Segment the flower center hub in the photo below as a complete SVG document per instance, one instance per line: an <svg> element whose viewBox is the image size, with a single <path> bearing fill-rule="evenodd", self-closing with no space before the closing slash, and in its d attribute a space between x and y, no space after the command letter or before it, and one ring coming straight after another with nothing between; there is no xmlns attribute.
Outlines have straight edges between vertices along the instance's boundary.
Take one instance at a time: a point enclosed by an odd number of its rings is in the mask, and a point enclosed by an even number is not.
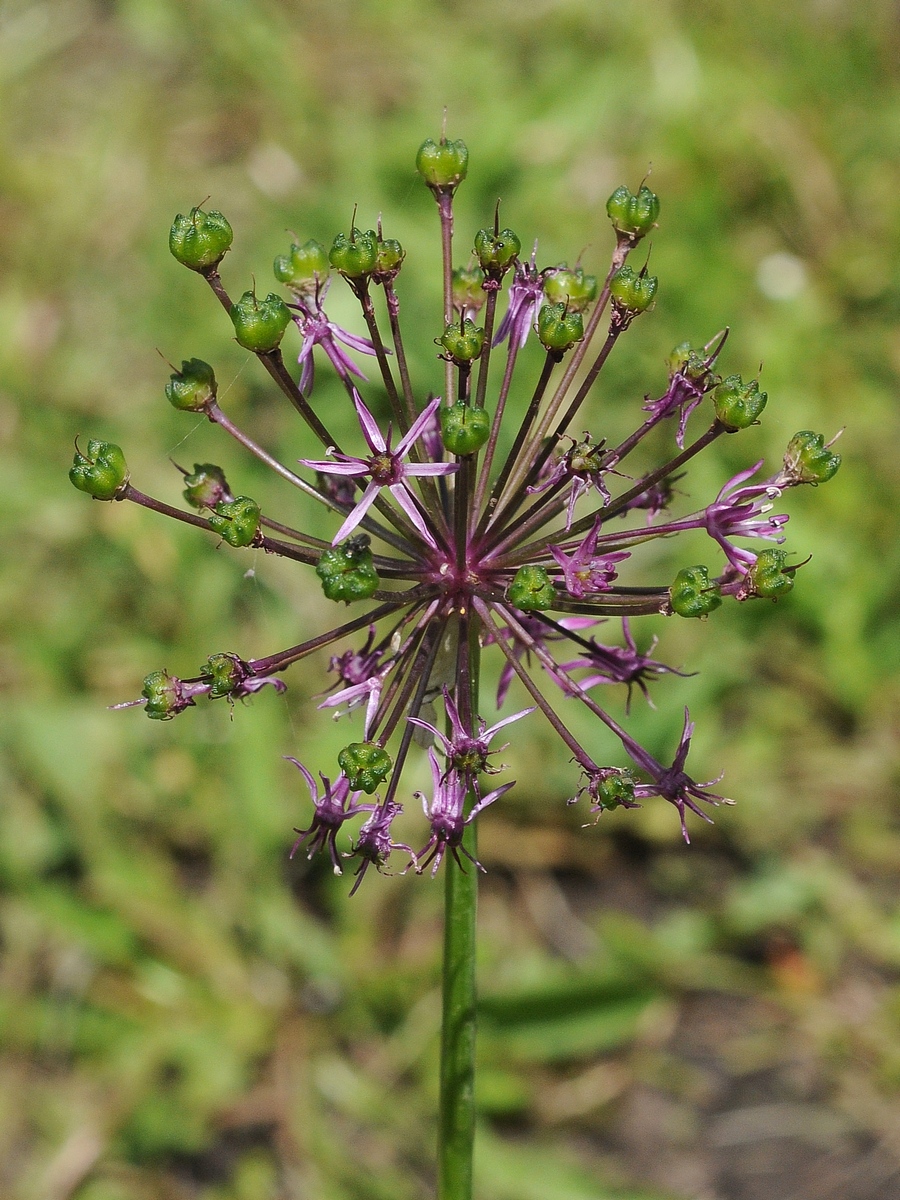
<svg viewBox="0 0 900 1200"><path fill-rule="evenodd" d="M373 481L380 486L388 486L399 482L401 475L398 464L394 456L386 452L373 456L369 461L369 467Z"/></svg>

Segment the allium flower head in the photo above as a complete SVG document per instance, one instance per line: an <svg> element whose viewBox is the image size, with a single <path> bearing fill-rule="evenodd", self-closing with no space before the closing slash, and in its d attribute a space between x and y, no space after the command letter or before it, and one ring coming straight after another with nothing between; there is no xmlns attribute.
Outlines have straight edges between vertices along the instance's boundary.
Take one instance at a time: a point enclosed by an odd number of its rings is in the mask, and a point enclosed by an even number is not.
<svg viewBox="0 0 900 1200"><path fill-rule="evenodd" d="M181 481L189 511L137 490L120 447L94 439L76 450L71 482L96 500L134 503L207 532L235 552L250 550L294 560L344 617L299 644L260 659L214 654L194 679L153 671L137 701L153 719L171 719L207 698L247 699L268 685L283 690L282 673L306 657L330 673L319 706L356 723L329 776L290 758L305 780L314 811L293 847L326 854L337 873L348 856L359 861L354 891L372 864L381 871L398 852L417 872L476 859L466 842L475 817L511 792L511 780L487 791L483 778L500 772L493 739L531 713L546 721L581 774L580 796L598 817L658 796L676 807L685 839L687 813L709 820L705 807L726 800L686 772L693 727L688 715L670 767L659 763L595 698L600 685L627 714L635 687L648 699L648 682L677 672L638 648L631 623L644 615L709 619L723 603L786 596L797 570L782 549L744 550L735 538L783 543L787 516L771 512L784 489L830 480L841 460L813 430L796 433L775 478L751 484L761 463L740 472L684 516L691 461L721 437L757 424L768 400L755 382L715 374L724 334L696 350L682 343L669 358L667 387L657 400L607 394L596 413L589 405L598 376L635 321L665 299L665 285L627 260L646 233L658 225L659 201L647 186L617 188L607 206L612 225L610 259L593 270L539 265L537 248L523 261L520 236L494 216L455 263L453 198L469 172L468 149L445 135L420 149L417 167L437 206L442 264L442 309L414 313L437 345L432 373L414 384L404 344L403 248L381 230L350 228L326 247L313 238L276 260L275 273L289 300L247 292L234 304L218 271L232 234L225 218L196 209L175 222L173 254L204 279L231 319L239 343L252 353L307 427L299 475L222 411L212 366L188 357L168 388L175 408L200 413L318 507L312 527L297 529L228 485L220 467L205 462ZM705 530L726 556L722 573L687 558L674 576L649 580L638 560L645 542ZM411 789L405 769L427 743L432 791L421 799L430 832L417 854L391 832ZM308 397L317 346L333 367L356 425L345 449L335 435L334 405L313 408ZM478 714L481 657L494 662L499 707L514 688L527 705L489 726ZM365 338L331 322L323 307L332 267L359 303ZM376 360L381 398L364 400L355 383L364 377L347 350ZM624 645L605 645L585 632L611 617L622 621ZM585 746L568 726L576 706L595 719L597 732ZM281 352L299 332L301 376L296 381ZM537 369L520 352L535 325ZM633 432L615 441L623 411L632 413ZM617 407L616 421L599 423L610 404ZM303 734L305 762L315 734Z"/></svg>

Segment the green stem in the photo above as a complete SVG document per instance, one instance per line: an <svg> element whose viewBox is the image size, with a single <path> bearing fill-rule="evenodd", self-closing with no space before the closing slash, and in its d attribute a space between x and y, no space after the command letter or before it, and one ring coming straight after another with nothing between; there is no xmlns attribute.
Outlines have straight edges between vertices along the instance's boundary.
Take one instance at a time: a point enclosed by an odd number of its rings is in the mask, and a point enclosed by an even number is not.
<svg viewBox="0 0 900 1200"><path fill-rule="evenodd" d="M472 1200L472 1170L475 1124L476 960L476 928L478 869L467 860L464 872L448 857L445 861L445 913L442 1008L438 1165L438 1200ZM477 712L479 657L476 621L460 623L462 637L468 623L469 633L468 673L472 697L472 712ZM463 845L473 858L478 857L474 822L466 827ZM469 807L476 801L473 794L466 800Z"/></svg>

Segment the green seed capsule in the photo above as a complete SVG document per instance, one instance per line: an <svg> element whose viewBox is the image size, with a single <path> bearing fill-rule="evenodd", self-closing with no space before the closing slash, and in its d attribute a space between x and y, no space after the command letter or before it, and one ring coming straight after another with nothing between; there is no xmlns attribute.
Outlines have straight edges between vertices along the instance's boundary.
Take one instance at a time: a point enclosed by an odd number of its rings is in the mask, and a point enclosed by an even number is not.
<svg viewBox="0 0 900 1200"><path fill-rule="evenodd" d="M185 487L183 494L186 501L199 510L206 508L212 509L221 502L234 500L222 468L216 464L194 464L194 472L184 476Z"/></svg>
<svg viewBox="0 0 900 1200"><path fill-rule="evenodd" d="M556 592L550 576L544 568L536 566L523 566L518 571L510 584L506 594L507 598L514 606L523 611L543 611L551 608L555 600Z"/></svg>
<svg viewBox="0 0 900 1200"><path fill-rule="evenodd" d="M630 266L625 265L614 274L610 282L610 292L614 305L619 309L630 314L641 314L652 307L658 287L658 278L634 271Z"/></svg>
<svg viewBox="0 0 900 1200"><path fill-rule="evenodd" d="M234 326L236 339L241 346L255 353L269 353L278 347L292 316L281 298L271 293L264 299L259 299L253 291L248 291L231 307L230 314Z"/></svg>
<svg viewBox="0 0 900 1200"><path fill-rule="evenodd" d="M610 768L605 770L596 780L590 791L595 807L601 811L613 811L621 807L635 807L634 793L637 780L631 771Z"/></svg>
<svg viewBox="0 0 900 1200"><path fill-rule="evenodd" d="M371 275L376 268L378 260L378 236L373 230L363 232L354 227L349 235L340 232L335 238L329 256L331 265L348 279L361 279Z"/></svg>
<svg viewBox="0 0 900 1200"><path fill-rule="evenodd" d="M742 591L746 597L756 597L776 599L790 592L794 586L793 572L789 567L786 571L787 552L779 548L767 548L760 552L755 562L748 572Z"/></svg>
<svg viewBox="0 0 900 1200"><path fill-rule="evenodd" d="M376 283L383 284L394 279L400 270L406 253L399 241L395 239L385 239L379 238L377 242L377 253L373 276Z"/></svg>
<svg viewBox="0 0 900 1200"><path fill-rule="evenodd" d="M370 598L378 588L379 578L374 567L368 535L362 534L350 538L336 547L324 550L315 569L320 578L325 596L331 600L349 602Z"/></svg>
<svg viewBox="0 0 900 1200"><path fill-rule="evenodd" d="M477 359L482 352L485 337L484 330L475 326L474 322L467 318L462 322L462 326L457 322L447 326L444 333L438 342L446 351L449 357L458 365L468 364Z"/></svg>
<svg viewBox="0 0 900 1200"><path fill-rule="evenodd" d="M824 443L824 435L809 431L799 431L790 441L784 459L784 470L793 482L816 484L827 482L835 475L841 465L841 456L831 451Z"/></svg>
<svg viewBox="0 0 900 1200"><path fill-rule="evenodd" d="M165 389L166 397L175 408L181 411L202 412L216 399L217 383L213 368L202 360L194 358L182 362L181 371L173 373Z"/></svg>
<svg viewBox="0 0 900 1200"><path fill-rule="evenodd" d="M302 245L292 244L288 254L276 257L273 265L276 279L301 295L314 298L326 281L330 272L329 256L325 247L313 238Z"/></svg>
<svg viewBox="0 0 900 1200"><path fill-rule="evenodd" d="M731 433L754 425L767 404L767 393L759 390L758 381L754 380L745 385L740 375L731 375L717 386L713 392L713 401L717 419Z"/></svg>
<svg viewBox="0 0 900 1200"><path fill-rule="evenodd" d="M459 310L478 310L483 306L485 299L485 293L483 287L485 275L479 267L472 268L456 268L452 275L452 301L455 308Z"/></svg>
<svg viewBox="0 0 900 1200"><path fill-rule="evenodd" d="M580 312L569 310L566 303L544 305L539 311L537 325L539 339L547 350L559 354L566 352L584 337L583 320Z"/></svg>
<svg viewBox="0 0 900 1200"><path fill-rule="evenodd" d="M564 303L572 313L581 313L596 299L598 292L598 281L596 276L584 273L581 267L571 269L560 267L546 275L544 282L544 295L551 304Z"/></svg>
<svg viewBox="0 0 900 1200"><path fill-rule="evenodd" d="M677 374L694 382L700 381L709 371L706 361L705 354L693 348L689 342L683 342L674 348L667 358L666 363L670 378Z"/></svg>
<svg viewBox="0 0 900 1200"><path fill-rule="evenodd" d="M474 251L484 272L494 278L499 278L512 267L521 249L520 239L514 231L508 228L495 233L492 229L481 229L476 233L474 241Z"/></svg>
<svg viewBox="0 0 900 1200"><path fill-rule="evenodd" d="M708 570L705 566L698 565L680 570L670 589L670 600L673 611L682 617L695 618L704 617L720 606L722 602L718 586L710 582Z"/></svg>
<svg viewBox="0 0 900 1200"><path fill-rule="evenodd" d="M193 698L184 696L181 679L170 675L164 669L152 673L144 679L141 695L146 701L145 712L148 718L156 720L168 720L173 718L186 708L195 704Z"/></svg>
<svg viewBox="0 0 900 1200"><path fill-rule="evenodd" d="M436 143L429 137L420 147L416 156L416 168L429 188L435 191L453 191L466 177L468 166L468 149L462 140L455 141L442 139Z"/></svg>
<svg viewBox="0 0 900 1200"><path fill-rule="evenodd" d="M338 753L338 762L353 791L360 790L371 795L385 779L392 766L392 759L386 751L372 742L350 743Z"/></svg>
<svg viewBox="0 0 900 1200"><path fill-rule="evenodd" d="M490 414L484 408L476 408L463 403L457 403L452 406L440 408L439 414L443 444L450 453L463 456L474 453L486 443L490 434L491 422Z"/></svg>
<svg viewBox="0 0 900 1200"><path fill-rule="evenodd" d="M233 239L233 231L227 219L218 211L204 212L200 207L194 207L189 215L177 214L169 234L169 247L172 254L179 262L191 269L200 272L216 266L231 246Z"/></svg>
<svg viewBox="0 0 900 1200"><path fill-rule="evenodd" d="M246 665L237 655L229 653L218 653L210 656L201 668L200 677L211 684L208 695L210 699L214 699L232 695L248 676L249 670Z"/></svg>
<svg viewBox="0 0 900 1200"><path fill-rule="evenodd" d="M259 529L260 508L251 498L240 496L228 501L219 501L209 519L210 527L230 545L238 548L250 546L257 536Z"/></svg>
<svg viewBox="0 0 900 1200"><path fill-rule="evenodd" d="M641 185L637 195L632 194L623 184L614 191L607 202L607 212L617 233L624 235L634 243L646 235L656 225L660 210L659 198L645 185Z"/></svg>
<svg viewBox="0 0 900 1200"><path fill-rule="evenodd" d="M69 472L69 478L73 485L98 500L112 501L124 493L130 477L123 452L118 445L97 440L89 439L86 454L76 446L73 464Z"/></svg>

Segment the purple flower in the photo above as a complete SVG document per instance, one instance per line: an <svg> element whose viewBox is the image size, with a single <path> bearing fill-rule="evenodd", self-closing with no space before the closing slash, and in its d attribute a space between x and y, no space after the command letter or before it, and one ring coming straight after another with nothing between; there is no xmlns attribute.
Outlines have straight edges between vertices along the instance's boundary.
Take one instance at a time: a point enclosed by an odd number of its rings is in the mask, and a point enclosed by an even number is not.
<svg viewBox="0 0 900 1200"><path fill-rule="evenodd" d="M428 427L441 402L439 398L432 400L393 450L389 443L391 434L389 428L387 440L382 434L373 416L354 388L353 400L364 436L371 452L370 458L356 458L332 451L335 460L298 460L303 464L323 473L357 478L369 476L370 480L360 500L349 514L335 536L332 544L336 545L349 535L362 521L382 487L386 486L422 537L434 549L436 545L408 483L410 476L443 476L456 472L459 466L454 463L403 463L403 458Z"/></svg>
<svg viewBox="0 0 900 1200"><path fill-rule="evenodd" d="M464 776L454 769L444 773L432 748L429 753L433 784L433 796L430 806L424 794L418 791L414 794L422 801L424 812L431 825L431 837L415 858L417 874L432 863L431 875L435 875L448 848L458 865L462 866L459 856L459 850L481 871L485 868L461 845L465 827L483 810L514 786L514 782L507 783L480 799L466 817L463 812L468 789Z"/></svg>
<svg viewBox="0 0 900 1200"><path fill-rule="evenodd" d="M529 333L536 323L538 314L544 299L543 288L544 282L543 273L536 270L536 242L529 262L518 261L515 266L513 281L510 287L508 307L494 337L493 346L499 345L509 337L511 346L518 343L518 349L524 347Z"/></svg>
<svg viewBox="0 0 900 1200"><path fill-rule="evenodd" d="M636 764L652 777L653 783L635 785L634 796L640 798L659 796L673 804L678 810L684 839L689 845L690 841L685 820L687 808L707 822L712 824L712 819L698 805L697 801L717 806L722 803L733 804L732 800L707 790L722 778L721 774L714 779L703 783L697 783L683 770L690 748L694 727L686 707L683 731L672 765L666 769L622 729L619 735L627 751Z"/></svg>
<svg viewBox="0 0 900 1200"><path fill-rule="evenodd" d="M734 567L744 573L756 560L756 553L733 546L729 539L736 536L760 538L781 543L785 540L781 530L790 518L786 515L765 516L773 507L772 500L780 498L781 490L769 481L746 487L739 486L754 475L763 464L761 460L753 466L737 474L724 485L714 502L704 512L703 523L707 531L719 544Z"/></svg>
<svg viewBox="0 0 900 1200"><path fill-rule="evenodd" d="M577 501L593 489L599 494L604 505L609 504L610 496L604 477L614 466L617 461L612 453L603 451L603 441L593 443L587 430L581 443L573 441L573 445L537 483L528 487L529 494L536 494L557 486L567 479L571 480L565 529L569 530L574 518L574 512Z"/></svg>
<svg viewBox="0 0 900 1200"><path fill-rule="evenodd" d="M403 850L411 856L411 865L416 866L416 855L408 844L392 841L390 832L392 821L403 811L402 806L392 800L386 800L383 804L375 807L360 829L357 841L348 857L354 856L363 859L355 874L357 878L350 893L351 897L359 887L369 865L373 864L380 873L393 850Z"/></svg>
<svg viewBox="0 0 900 1200"><path fill-rule="evenodd" d="M571 555L566 555L560 547L551 545L549 549L562 571L566 589L570 596L577 599L583 599L589 594L608 591L617 577L616 565L630 557L630 553L625 551L596 556L596 545L601 529L601 518L599 514L588 534Z"/></svg>
<svg viewBox="0 0 900 1200"><path fill-rule="evenodd" d="M345 821L365 812L370 812L376 807L372 804L357 804L361 792L350 793L349 780L342 774L333 786L324 775L320 775L324 790L320 797L315 779L303 764L293 757L285 756L287 760L297 766L307 783L315 810L311 825L305 830L294 829L298 836L290 853L292 858L302 843L309 838L307 857L311 859L316 852L327 848L336 874L341 876L342 870L336 844L336 837Z"/></svg>
<svg viewBox="0 0 900 1200"><path fill-rule="evenodd" d="M499 753L488 749L491 740L501 729L535 711L534 705L522 710L502 720L488 728L484 720L478 717L478 733L475 737L467 731L460 718L458 709L446 685L443 689L445 709L451 728L451 737L447 736L435 726L417 717L407 717L409 722L430 732L439 743L448 763L448 770L455 771L462 777L467 789L477 791L477 778L480 773L495 774L503 768L492 766L488 761L489 753Z"/></svg>
<svg viewBox="0 0 900 1200"><path fill-rule="evenodd" d="M584 691L601 684L623 684L627 685L626 715L630 710L633 689L636 685L653 708L646 681L667 673L687 677L685 673L652 659L650 655L658 641L658 637L653 637L647 654L640 653L632 636L628 619L623 617L622 624L626 645L622 647L607 646L596 642L592 637L586 645L587 656L563 665L566 672L583 667L594 672L578 684Z"/></svg>
<svg viewBox="0 0 900 1200"><path fill-rule="evenodd" d="M313 350L316 345L321 345L342 381L347 385L351 374L363 380L367 378L338 343L342 342L350 348L367 355L376 355L375 347L370 340L353 334L329 320L323 310L317 306L314 312L301 305L295 313L294 320L300 330L303 340L298 360L302 367L299 388L308 395L312 392L314 381L314 365Z"/></svg>

